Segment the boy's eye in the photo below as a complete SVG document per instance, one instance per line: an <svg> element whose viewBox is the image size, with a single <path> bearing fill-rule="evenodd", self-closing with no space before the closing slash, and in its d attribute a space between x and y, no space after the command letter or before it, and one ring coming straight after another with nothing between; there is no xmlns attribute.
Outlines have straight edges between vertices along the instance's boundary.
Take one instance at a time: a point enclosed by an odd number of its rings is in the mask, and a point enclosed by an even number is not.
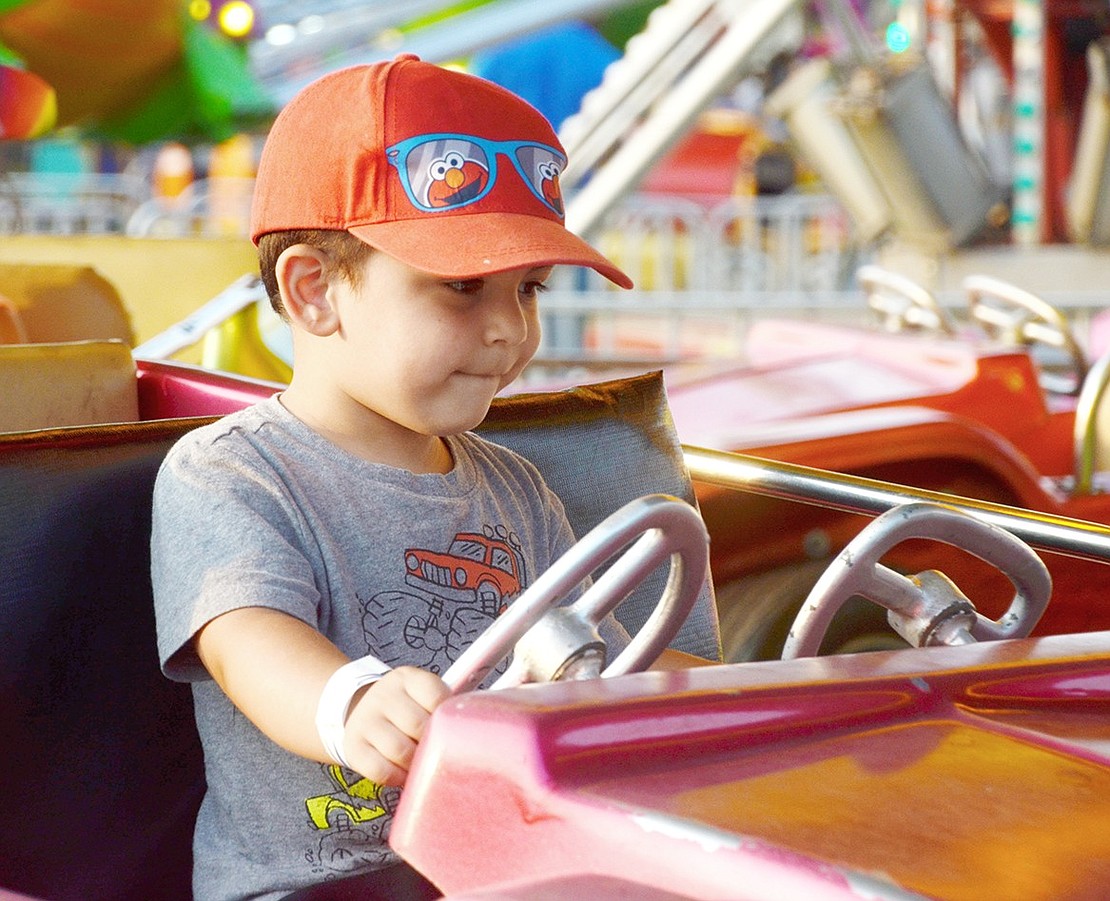
<svg viewBox="0 0 1110 901"><path fill-rule="evenodd" d="M450 281L444 283L446 287L455 292L469 295L479 293L485 285L483 279L467 279Z"/></svg>
<svg viewBox="0 0 1110 901"><path fill-rule="evenodd" d="M531 297L535 297L549 289L548 285L541 281L531 281L523 284L520 289L520 293L525 296Z"/></svg>

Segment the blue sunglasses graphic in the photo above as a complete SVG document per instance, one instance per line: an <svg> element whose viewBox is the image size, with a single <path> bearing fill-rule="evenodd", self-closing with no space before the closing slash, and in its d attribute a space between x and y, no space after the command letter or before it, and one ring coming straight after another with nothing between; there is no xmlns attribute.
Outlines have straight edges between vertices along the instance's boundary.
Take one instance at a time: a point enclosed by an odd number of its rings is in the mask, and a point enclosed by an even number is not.
<svg viewBox="0 0 1110 901"><path fill-rule="evenodd" d="M532 141L494 141L468 135L444 133L415 136L392 145L386 152L390 163L397 169L407 196L412 204L420 210L431 213L460 208L479 201L487 195L497 181L499 157L506 157L536 198L558 215L563 216L563 203L558 180L566 165L566 157L555 148Z"/></svg>

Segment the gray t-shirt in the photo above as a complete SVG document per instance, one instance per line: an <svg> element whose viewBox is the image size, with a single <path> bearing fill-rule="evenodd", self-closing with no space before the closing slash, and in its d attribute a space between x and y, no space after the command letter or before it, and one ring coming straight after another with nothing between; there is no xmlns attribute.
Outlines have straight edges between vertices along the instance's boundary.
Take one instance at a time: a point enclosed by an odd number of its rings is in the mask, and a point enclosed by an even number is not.
<svg viewBox="0 0 1110 901"><path fill-rule="evenodd" d="M268 739L234 707L199 662L191 640L203 625L224 612L247 606L275 607L317 628L353 659L370 653L392 665L412 664L441 674L497 614L574 542L562 506L532 465L518 455L469 433L447 439L456 465L449 474L418 474L360 460L315 433L272 398L184 436L166 457L155 486L152 540L152 572L162 670L171 678L192 682L198 727L205 752L208 791L201 806L195 838L194 892L197 899L277 898L300 887L397 862L385 841L399 794L339 766L316 763L291 754ZM619 650L628 637L610 618L601 634Z"/></svg>

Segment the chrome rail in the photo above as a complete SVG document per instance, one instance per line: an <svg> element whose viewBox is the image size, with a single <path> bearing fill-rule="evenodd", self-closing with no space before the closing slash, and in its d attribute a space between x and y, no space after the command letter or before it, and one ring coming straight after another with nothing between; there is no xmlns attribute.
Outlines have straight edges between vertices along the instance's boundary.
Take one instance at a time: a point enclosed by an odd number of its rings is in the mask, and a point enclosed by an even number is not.
<svg viewBox="0 0 1110 901"><path fill-rule="evenodd" d="M947 505L973 514L988 522L1005 529L1036 549L1087 560L1110 563L1110 526L969 498L751 456L684 445L683 452L689 473L695 481L859 514L880 514L897 505L918 501L928 501Z"/></svg>

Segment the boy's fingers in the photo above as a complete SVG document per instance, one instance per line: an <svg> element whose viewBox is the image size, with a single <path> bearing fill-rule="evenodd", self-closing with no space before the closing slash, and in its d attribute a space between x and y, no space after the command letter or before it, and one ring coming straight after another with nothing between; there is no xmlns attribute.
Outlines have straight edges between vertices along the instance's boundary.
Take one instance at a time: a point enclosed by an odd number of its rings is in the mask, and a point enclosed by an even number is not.
<svg viewBox="0 0 1110 901"><path fill-rule="evenodd" d="M377 708L370 708L356 712L348 721L344 737L344 752L352 767L368 778L383 785L402 785L416 748L416 741L393 722L384 710Z"/></svg>
<svg viewBox="0 0 1110 901"><path fill-rule="evenodd" d="M450 696L450 690L440 677L426 670L408 666L400 667L395 671L398 675L408 696L430 714L443 700Z"/></svg>
<svg viewBox="0 0 1110 901"><path fill-rule="evenodd" d="M358 740L365 746L370 748L383 758L383 760L406 773L416 749L416 741L388 719L377 719L370 734L358 736Z"/></svg>
<svg viewBox="0 0 1110 901"><path fill-rule="evenodd" d="M354 706L346 723L345 751L352 765L364 776L383 785L402 785L431 712L450 692L439 677L426 671L410 667L402 667L392 671L370 687Z"/></svg>
<svg viewBox="0 0 1110 901"><path fill-rule="evenodd" d="M360 700L354 710L376 711L414 738L422 734L424 723L432 711L449 693L444 683L434 674L414 668L404 667L392 671L377 682L365 693L365 703Z"/></svg>
<svg viewBox="0 0 1110 901"><path fill-rule="evenodd" d="M416 741L422 736L430 715L429 711L406 693L400 692L380 708L380 713L389 725L411 740Z"/></svg>
<svg viewBox="0 0 1110 901"><path fill-rule="evenodd" d="M401 767L388 760L372 747L360 742L359 747L349 754L349 761L351 765L359 774L376 783L383 786L403 786L408 772L407 767Z"/></svg>

